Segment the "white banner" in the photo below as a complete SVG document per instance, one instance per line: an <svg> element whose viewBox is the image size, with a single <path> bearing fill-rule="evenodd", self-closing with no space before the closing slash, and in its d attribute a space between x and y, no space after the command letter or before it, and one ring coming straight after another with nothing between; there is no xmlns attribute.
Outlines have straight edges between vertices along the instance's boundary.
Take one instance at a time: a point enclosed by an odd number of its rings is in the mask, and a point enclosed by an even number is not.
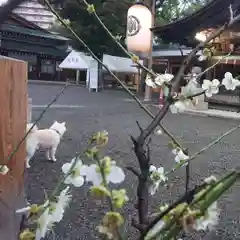
<svg viewBox="0 0 240 240"><path fill-rule="evenodd" d="M89 88L92 89L96 89L97 92L98 88L98 69L91 69L90 67L89 74Z"/></svg>

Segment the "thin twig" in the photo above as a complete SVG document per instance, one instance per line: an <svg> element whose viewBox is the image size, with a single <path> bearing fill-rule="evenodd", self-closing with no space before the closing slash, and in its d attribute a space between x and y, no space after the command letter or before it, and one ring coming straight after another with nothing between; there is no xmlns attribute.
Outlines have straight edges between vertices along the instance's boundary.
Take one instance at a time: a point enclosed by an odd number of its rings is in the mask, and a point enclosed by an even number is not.
<svg viewBox="0 0 240 240"><path fill-rule="evenodd" d="M199 151L190 157L189 161L193 160L194 159L201 154L207 150L215 145L222 140L222 139L231 134L235 131L240 128L240 125L237 126L232 128L226 132L224 133L215 140L206 146L204 147Z"/></svg>
<svg viewBox="0 0 240 240"><path fill-rule="evenodd" d="M213 68L223 60L232 54L232 52L229 52L229 53L221 58L215 63L206 69L202 72L197 75L196 78L197 79L198 79L204 74L209 71ZM201 95L205 93L205 90L203 90L197 93L191 94L193 95L186 96L187 99L193 99L193 98ZM177 98L173 101L177 101L180 99L178 98Z"/></svg>
<svg viewBox="0 0 240 240"><path fill-rule="evenodd" d="M65 180L67 179L74 169L78 161L83 158L83 157L89 149L91 147L92 143L88 144L84 151L83 151L80 153L76 153L72 164L70 168L67 173L62 176L58 181L47 200L48 200L48 204L46 206L45 205L43 210L48 208L51 204L51 203L54 199L60 190ZM30 219L32 215L30 214L27 219L28 220Z"/></svg>
<svg viewBox="0 0 240 240"><path fill-rule="evenodd" d="M196 48L194 48L184 61L181 66L177 74L174 78L173 80L172 91L171 91L173 96L174 95L176 90L177 90L178 86L186 68L191 62L192 59L200 49L201 49L209 42L214 39L237 22L238 22L240 18L240 14L236 16L236 17L232 19L230 18L229 22L227 22L221 27L210 35L205 41L198 44Z"/></svg>
<svg viewBox="0 0 240 240"><path fill-rule="evenodd" d="M140 124L139 121L136 121L136 123L141 133L143 130L143 129Z"/></svg>
<svg viewBox="0 0 240 240"><path fill-rule="evenodd" d="M52 104L56 102L61 95L62 95L65 90L69 85L70 84L66 84L61 90L53 99L52 101L48 103L48 104L43 110L34 123L31 127L26 133L19 143L18 144L10 154L8 157L7 161L9 162L19 149L21 145L25 140L34 127L42 118L46 112L51 106Z"/></svg>
<svg viewBox="0 0 240 240"><path fill-rule="evenodd" d="M169 107L170 107L171 103L170 101L166 101L164 105L159 112L154 118L147 128L145 129L139 137L138 142L139 140L139 144L143 144L145 140L149 137L154 130L159 124L168 111Z"/></svg>
<svg viewBox="0 0 240 240"><path fill-rule="evenodd" d="M189 189L189 185L190 179L191 178L190 175L190 163L188 163L185 168L186 172L185 170L185 193L187 193ZM181 46L179 45L178 47L182 57L184 57L184 56ZM188 151L186 148L184 151L183 149L183 153L186 155L188 155Z"/></svg>
<svg viewBox="0 0 240 240"><path fill-rule="evenodd" d="M188 192L189 188L190 178L191 178L190 175L190 163L188 163L185 168L186 172L185 185L185 192Z"/></svg>
<svg viewBox="0 0 240 240"><path fill-rule="evenodd" d="M88 144L84 151L83 151L80 153L76 153L76 155L75 155L73 163L70 168L68 172L61 178L60 179L57 183L50 196L49 199L51 201L59 191L60 188L66 179L72 172L76 165L79 159L82 159L83 157L89 149L90 148L92 144L90 144L92 143Z"/></svg>
<svg viewBox="0 0 240 240"><path fill-rule="evenodd" d="M118 77L116 77L114 73L104 64L102 62L91 50L88 46L78 35L70 26L66 24L60 16L54 9L47 0L44 0L49 9L57 18L73 35L86 49L96 61L104 67L109 73L123 88L138 104L152 119L155 117L153 113L151 113L149 109L142 104L142 103L128 88ZM159 124L160 127L166 135L180 148L182 148L181 145L175 137L160 123Z"/></svg>
<svg viewBox="0 0 240 240"><path fill-rule="evenodd" d="M230 52L226 55L222 57L215 63L209 67L204 70L203 72L199 73L196 77L197 79L204 75L205 73L212 69L217 65L223 60L232 54L232 51Z"/></svg>
<svg viewBox="0 0 240 240"><path fill-rule="evenodd" d="M93 11L91 14L95 17L102 27L110 37L110 38L114 40L114 41L128 57L132 58L133 56L133 55L129 53L127 49L116 39L108 29L104 23L102 21L96 12L97 11ZM146 67L138 61L136 63L138 66L139 67L144 70L152 76L155 77L158 75L156 74L152 71ZM84 3L87 8L89 5L87 1L85 0L83 0ZM81 5L81 2L78 0L75 1L79 2L77 3Z"/></svg>
<svg viewBox="0 0 240 240"><path fill-rule="evenodd" d="M158 114L153 120L149 126L144 130L143 134L141 134L140 139L142 143L150 134L150 132L154 130L166 114L171 104L172 98L175 94L179 86L181 79L184 74L185 69L187 68L191 61L198 51L202 48L209 42L218 36L228 28L230 27L237 22L240 18L240 14L233 19L232 19L227 23L226 23L207 38L206 41L199 43L196 48L193 49L183 62L176 76L173 78L171 92L169 92L169 95L163 107Z"/></svg>
<svg viewBox="0 0 240 240"><path fill-rule="evenodd" d="M114 212L116 211L116 207L115 207L112 199L113 199L112 191L110 190L107 182L106 175L104 171L104 167L99 158L98 157L94 157L94 159L95 159L100 170L100 172L102 179L102 183L104 187L108 190L109 190L110 194L111 195L107 197L108 204L111 211ZM117 239L117 240L121 240L123 239L122 235L119 230L119 229L118 227L116 231Z"/></svg>
<svg viewBox="0 0 240 240"><path fill-rule="evenodd" d="M196 193L198 193L208 185L206 182L205 184L205 182L200 185L196 185L193 189L189 191L182 197L180 197L180 199L171 204L166 210L156 216L149 224L146 228L144 233L141 239L139 240L143 240L146 238L144 238L148 232L150 230L165 216L173 209L177 206L182 203L187 203L183 210L184 212L189 206L190 210L192 206L198 202L199 202L205 198L211 191L223 182L223 181L237 173L237 169L236 169L223 177L222 179L215 183L211 185L211 187L207 189L204 193L199 195L198 197L194 197ZM171 222L167 225L169 225L173 224L173 222ZM177 218L181 217L181 213L180 216ZM177 219L173 219L174 221ZM162 228L161 232L163 230Z"/></svg>
<svg viewBox="0 0 240 240"><path fill-rule="evenodd" d="M168 111L170 106L173 102L173 99L180 85L180 82L185 70L190 64L193 57L195 56L199 49L203 48L207 43L222 33L225 29L229 27L233 24L240 19L240 15L227 23L210 36L205 42L201 43L190 53L182 64L176 76L173 78L171 91L169 91L169 94L162 108L149 125L140 135L136 142L135 147L135 153L138 159L141 171L142 178L140 179L138 189L138 200L139 222L141 224L145 224L148 214L148 197L147 186L149 167L149 160L147 157L143 147L146 139L150 136L151 132L157 127L160 122L164 117ZM190 161L186 161L187 164ZM180 164L181 167L184 164Z"/></svg>
<svg viewBox="0 0 240 240"><path fill-rule="evenodd" d="M146 154L144 148L144 144L146 139L150 136L152 131L160 124L160 122L167 113L170 106L173 102L173 98L180 84L181 79L187 66L189 65L192 59L196 54L198 50L204 47L206 43L207 43L222 33L225 29L229 27L237 21L240 17L240 14L239 16L231 20L219 29L208 38L205 42L201 43L190 53L181 66L177 74L174 78L172 84L171 90L168 97L165 102L164 106L159 112L153 119L149 126L142 132L137 140L132 139L134 144L134 150L139 162L141 173L141 178L139 179L138 192L138 205L139 223L144 226L148 220L148 186L147 186L149 166L149 159ZM57 17L64 26L68 28L71 32L86 48L90 52L94 59L98 61L103 67L109 71L109 72L120 84L139 104L143 109L143 105L141 103L129 89L117 78L115 76L92 52L81 38L66 24L51 6L47 0L45 1L49 8Z"/></svg>
<svg viewBox="0 0 240 240"><path fill-rule="evenodd" d="M221 135L216 139L212 142L204 147L193 155L191 156L190 157L188 160L182 161L181 165L180 163L179 165L168 172L167 171L166 176L169 175L169 174L174 172L178 169L184 165L189 163L190 162L194 160L201 154L208 150L208 149L212 147L221 141L222 139L231 134L235 131L240 128L240 124L232 128L226 132Z"/></svg>
<svg viewBox="0 0 240 240"><path fill-rule="evenodd" d="M189 191L181 197L176 201L171 204L167 209L159 214L151 221L150 221L149 225L145 228L145 230L143 234L140 238L140 240L144 240L146 235L150 229L152 229L155 225L156 224L166 215L173 209L180 204L184 202L189 203L191 203L193 199L194 194L201 189L207 184L205 182L204 184L195 186L194 189L193 189Z"/></svg>

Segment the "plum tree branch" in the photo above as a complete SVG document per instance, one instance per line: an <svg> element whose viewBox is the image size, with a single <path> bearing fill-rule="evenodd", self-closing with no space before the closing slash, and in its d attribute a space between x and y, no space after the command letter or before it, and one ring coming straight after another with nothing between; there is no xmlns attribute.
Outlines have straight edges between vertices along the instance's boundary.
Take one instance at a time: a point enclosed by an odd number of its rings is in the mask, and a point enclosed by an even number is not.
<svg viewBox="0 0 240 240"><path fill-rule="evenodd" d="M65 28L67 28L78 41L82 44L95 60L105 68L109 73L123 88L137 103L141 109L142 108L152 119L155 117L153 113L146 107L144 105L125 85L106 65L102 63L102 62L91 50L88 46L78 35L69 25L67 25L61 17L54 9L51 5L48 0L44 0L44 1L46 5L49 9L52 12ZM172 133L167 130L163 125L159 123L159 125L162 130L178 147L182 148L182 147L179 141L174 137Z"/></svg>
<svg viewBox="0 0 240 240"><path fill-rule="evenodd" d="M144 149L145 140L149 137L164 117L168 111L171 104L173 103L177 90L180 86L180 81L184 74L185 69L188 67L192 60L196 55L198 51L206 45L210 41L218 36L228 28L230 27L240 19L240 14L234 18L230 18L229 22L225 24L207 38L206 41L199 43L192 51L183 62L177 74L173 79L171 89L167 98L162 108L149 125L143 131L140 135L135 142L135 153L138 159L141 171L142 178L140 178L139 185L138 199L139 199L138 203L138 207L139 215L139 223L142 225L146 224L148 216L148 187L149 165L150 167L149 160Z"/></svg>

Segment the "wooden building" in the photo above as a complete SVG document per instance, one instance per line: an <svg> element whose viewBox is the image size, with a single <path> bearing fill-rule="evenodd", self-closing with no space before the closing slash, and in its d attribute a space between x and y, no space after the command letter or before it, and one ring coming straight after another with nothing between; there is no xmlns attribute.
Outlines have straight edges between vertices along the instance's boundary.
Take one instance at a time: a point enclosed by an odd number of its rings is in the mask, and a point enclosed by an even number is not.
<svg viewBox="0 0 240 240"><path fill-rule="evenodd" d="M0 54L6 56L23 60L28 62L28 78L32 80L38 80L65 81L64 75L58 67L58 66L67 55L67 50L69 39L49 32L30 22L14 13L11 13L8 18L0 27Z"/></svg>
<svg viewBox="0 0 240 240"><path fill-rule="evenodd" d="M166 45L160 45L160 47L153 50L152 57L153 55L153 71L158 73L162 73L166 71L169 73L176 74L184 58L185 57L191 52L192 48L188 48L185 46L181 46L181 51L180 48L176 46ZM186 69L186 73L189 72L189 69ZM195 64L196 62L196 58L194 62Z"/></svg>
<svg viewBox="0 0 240 240"><path fill-rule="evenodd" d="M199 10L191 15L163 26L157 26L152 29L153 33L165 41L165 42L174 43L191 47L195 47L198 43L195 35L200 34L206 37L207 35L221 26L229 20L229 5L231 4L234 14L236 15L240 13L240 0L213 0L208 4ZM220 62L213 70L208 73L207 77L211 79L216 78L222 79L224 73L228 71L232 72L234 76L240 75L240 22L238 22L232 28L225 32L219 37L213 40L211 44L215 47L216 51L213 57L205 63L205 67L219 60ZM240 89L238 89L234 92L226 91L224 88L220 89L220 93L206 100L213 104L219 104L240 109ZM232 48L233 51L229 57L225 57L231 50Z"/></svg>

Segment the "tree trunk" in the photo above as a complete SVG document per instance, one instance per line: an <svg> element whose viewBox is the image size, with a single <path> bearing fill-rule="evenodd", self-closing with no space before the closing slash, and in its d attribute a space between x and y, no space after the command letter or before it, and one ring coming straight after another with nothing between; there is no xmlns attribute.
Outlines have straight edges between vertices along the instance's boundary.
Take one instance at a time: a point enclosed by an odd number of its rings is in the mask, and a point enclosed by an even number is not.
<svg viewBox="0 0 240 240"><path fill-rule="evenodd" d="M5 175L0 175L0 240L17 240L19 232L21 216L15 214L16 209L23 207L25 203L24 198L24 180L25 158L26 155L25 144L22 144L14 156L8 162L8 157L10 154L16 147L26 132L27 108L27 65L25 62L1 56L0 59L0 104L0 164L9 166L10 171Z"/></svg>

